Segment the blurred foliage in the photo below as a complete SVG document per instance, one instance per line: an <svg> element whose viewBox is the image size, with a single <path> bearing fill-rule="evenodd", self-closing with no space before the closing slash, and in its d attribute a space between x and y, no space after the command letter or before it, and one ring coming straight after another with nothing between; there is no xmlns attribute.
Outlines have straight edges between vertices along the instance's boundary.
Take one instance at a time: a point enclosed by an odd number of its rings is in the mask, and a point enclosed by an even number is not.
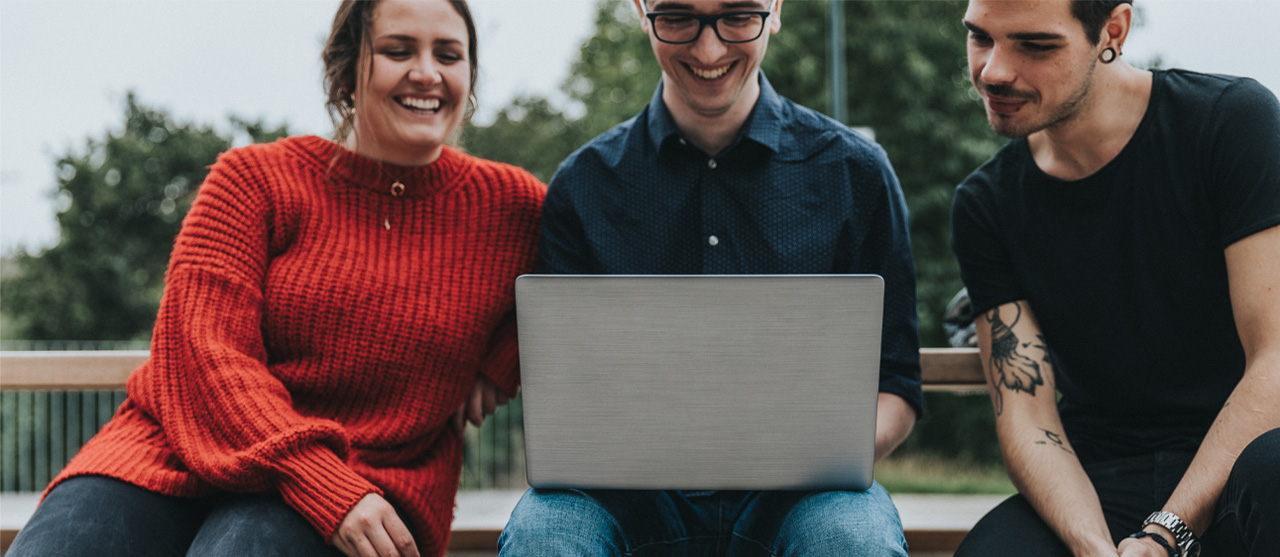
<svg viewBox="0 0 1280 557"><path fill-rule="evenodd" d="M942 316L947 302L962 286L950 245L949 213L954 187L997 150L1004 140L992 133L968 81L965 56L966 31L960 23L967 4L962 0L899 0L845 2L845 49L849 124L873 128L877 141L886 149L902 184L910 212L914 256L917 267L920 329L924 346L945 345ZM565 156L597 135L637 114L651 99L661 74L633 3L627 0L600 0L593 35L583 45L562 88L575 105L560 110L543 98L522 97L501 110L492 125L465 129L460 142L474 155L520 165L547 182ZM772 36L763 68L777 92L803 105L831 114L828 56L829 1L785 2L780 33ZM927 393L928 412L902 447L905 453L925 452L987 464L1000 462L990 405L986 397Z"/></svg>
<svg viewBox="0 0 1280 557"><path fill-rule="evenodd" d="M5 315L5 337L33 340L127 340L148 338L157 311L172 242L197 189L217 155L231 147L233 138L220 134L211 127L173 121L166 112L143 105L132 92L125 100L123 129L107 132L103 138L88 138L83 149L69 151L56 159L56 199L60 235L58 245L37 254L19 252L14 256L0 286L0 303ZM286 134L286 127L272 128L259 122L232 117L233 126L254 141L269 141Z"/></svg>
<svg viewBox="0 0 1280 557"><path fill-rule="evenodd" d="M995 431L995 417L988 394L984 389L968 393L957 393L941 391L925 391L925 413L917 422L911 433L894 454L899 455L929 455L977 465L991 465L1003 463Z"/></svg>
<svg viewBox="0 0 1280 557"><path fill-rule="evenodd" d="M549 181L560 162L576 149L599 134L634 116L651 98L661 75L661 71L651 51L647 36L639 30L639 19L630 0L602 0L599 4L595 21L596 31L582 46L562 87L581 116L572 117L540 97L519 98L501 110L491 125L464 128L460 141L470 153L480 157L522 166L543 181Z"/></svg>

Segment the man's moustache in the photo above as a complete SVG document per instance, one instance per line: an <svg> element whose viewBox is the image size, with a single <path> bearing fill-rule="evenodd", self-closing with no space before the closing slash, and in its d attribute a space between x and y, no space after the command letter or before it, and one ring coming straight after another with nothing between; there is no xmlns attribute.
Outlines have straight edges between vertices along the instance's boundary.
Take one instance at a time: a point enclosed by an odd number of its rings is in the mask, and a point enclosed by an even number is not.
<svg viewBox="0 0 1280 557"><path fill-rule="evenodd" d="M989 95L999 97L1011 99L1029 100L1034 100L1034 95L1028 93L1015 90L1012 86L1006 85L996 85L980 82L979 87L981 90Z"/></svg>

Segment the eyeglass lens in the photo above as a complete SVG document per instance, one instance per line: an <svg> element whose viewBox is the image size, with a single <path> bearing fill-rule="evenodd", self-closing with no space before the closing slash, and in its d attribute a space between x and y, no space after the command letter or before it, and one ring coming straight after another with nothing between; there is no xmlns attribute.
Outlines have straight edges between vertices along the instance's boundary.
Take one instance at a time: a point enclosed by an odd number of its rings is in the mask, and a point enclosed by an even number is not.
<svg viewBox="0 0 1280 557"><path fill-rule="evenodd" d="M746 42L754 40L762 34L764 18L760 13L728 13L716 16L710 24L721 40L728 42ZM661 14L654 17L654 30L660 40L679 43L695 41L703 26L702 21L695 17L673 14Z"/></svg>

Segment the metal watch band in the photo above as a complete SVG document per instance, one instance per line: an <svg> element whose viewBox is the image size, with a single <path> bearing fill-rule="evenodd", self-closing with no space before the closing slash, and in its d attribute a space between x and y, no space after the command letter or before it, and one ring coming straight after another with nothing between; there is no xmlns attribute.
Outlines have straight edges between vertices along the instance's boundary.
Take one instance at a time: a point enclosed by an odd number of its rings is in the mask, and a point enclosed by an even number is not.
<svg viewBox="0 0 1280 557"><path fill-rule="evenodd" d="M1162 510L1153 513L1144 521L1143 527L1152 524L1163 526L1173 534L1183 557L1199 557L1200 546L1194 534L1176 514Z"/></svg>

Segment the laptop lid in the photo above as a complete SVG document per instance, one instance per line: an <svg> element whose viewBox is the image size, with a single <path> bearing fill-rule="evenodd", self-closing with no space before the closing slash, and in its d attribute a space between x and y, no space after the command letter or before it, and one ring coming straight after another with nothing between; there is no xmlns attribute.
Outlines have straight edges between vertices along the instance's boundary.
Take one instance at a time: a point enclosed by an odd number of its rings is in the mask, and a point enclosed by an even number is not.
<svg viewBox="0 0 1280 557"><path fill-rule="evenodd" d="M874 275L749 275L735 276L525 275L516 280L527 477L533 487L640 489L866 489L872 481L884 280Z"/></svg>

